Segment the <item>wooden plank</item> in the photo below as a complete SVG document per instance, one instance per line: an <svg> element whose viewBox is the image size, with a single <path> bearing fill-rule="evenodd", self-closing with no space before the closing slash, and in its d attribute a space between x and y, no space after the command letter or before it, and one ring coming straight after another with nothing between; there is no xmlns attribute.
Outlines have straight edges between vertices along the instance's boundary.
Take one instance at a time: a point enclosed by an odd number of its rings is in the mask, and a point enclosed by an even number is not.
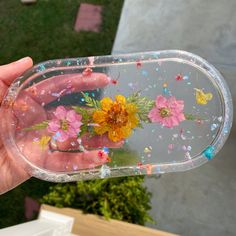
<svg viewBox="0 0 236 236"><path fill-rule="evenodd" d="M120 221L111 219L112 220L106 220L102 217L90 214L84 214L79 210L68 208L58 208L47 205L42 205L41 208L50 211L70 216L75 218L75 222L74 224L72 233L81 236L123 236L121 235L138 236L176 236L176 235L168 233L141 226Z"/></svg>

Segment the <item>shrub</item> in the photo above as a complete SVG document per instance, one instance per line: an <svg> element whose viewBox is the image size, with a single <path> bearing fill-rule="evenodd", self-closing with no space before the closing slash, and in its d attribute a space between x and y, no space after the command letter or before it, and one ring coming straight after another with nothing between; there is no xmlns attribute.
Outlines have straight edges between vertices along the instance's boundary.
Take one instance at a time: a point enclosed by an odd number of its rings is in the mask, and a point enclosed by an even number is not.
<svg viewBox="0 0 236 236"><path fill-rule="evenodd" d="M151 209L150 202L151 193L148 192L146 188L142 184L145 177L125 177L109 179L93 180L74 183L60 184L50 187L50 192L41 198L41 203L45 203L59 207L70 207L80 209L87 213L91 213L101 215L107 219L112 218L142 225L146 222L153 222L152 218L148 215L148 210Z"/></svg>

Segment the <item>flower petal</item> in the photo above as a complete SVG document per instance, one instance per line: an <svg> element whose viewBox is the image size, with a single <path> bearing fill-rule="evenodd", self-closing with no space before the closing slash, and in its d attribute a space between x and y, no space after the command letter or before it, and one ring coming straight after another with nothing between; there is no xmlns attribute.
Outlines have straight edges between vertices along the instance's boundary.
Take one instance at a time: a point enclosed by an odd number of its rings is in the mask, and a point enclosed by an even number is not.
<svg viewBox="0 0 236 236"><path fill-rule="evenodd" d="M102 110L107 111L110 109L113 104L113 102L111 98L107 97L104 98L100 101L102 109Z"/></svg>
<svg viewBox="0 0 236 236"><path fill-rule="evenodd" d="M109 130L108 133L108 138L114 142L117 142L123 139L123 138L120 137L122 136L120 130L121 129L118 129L114 130Z"/></svg>
<svg viewBox="0 0 236 236"><path fill-rule="evenodd" d="M105 124L101 124L101 126L95 126L94 129L97 134L101 135L108 131L109 129L109 127Z"/></svg>
<svg viewBox="0 0 236 236"><path fill-rule="evenodd" d="M57 120L53 120L48 123L48 127L47 128L49 132L57 132L60 128L60 122Z"/></svg>
<svg viewBox="0 0 236 236"><path fill-rule="evenodd" d="M117 102L123 105L126 104L126 98L124 96L120 95L116 95L115 98Z"/></svg>
<svg viewBox="0 0 236 236"><path fill-rule="evenodd" d="M177 99L173 96L169 98L168 103L169 103L168 105L169 109L170 107L172 111L178 112L182 112L184 108L184 101L182 100L175 100Z"/></svg>
<svg viewBox="0 0 236 236"><path fill-rule="evenodd" d="M56 108L56 112L55 110L54 114L56 117L56 118L61 120L66 118L67 111L63 106L59 106Z"/></svg>
<svg viewBox="0 0 236 236"><path fill-rule="evenodd" d="M105 122L107 114L106 112L102 111L95 111L93 114L93 118L94 122L99 124Z"/></svg>
<svg viewBox="0 0 236 236"><path fill-rule="evenodd" d="M134 114L130 115L129 115L128 119L128 123L131 128L134 128L138 125L139 121L138 117Z"/></svg>
<svg viewBox="0 0 236 236"><path fill-rule="evenodd" d="M126 109L129 114L132 113L136 113L138 110L136 105L132 103L130 103L126 105Z"/></svg>
<svg viewBox="0 0 236 236"><path fill-rule="evenodd" d="M70 127L74 128L75 130L79 132L80 130L80 128L83 123L79 121L74 121L76 122L70 123Z"/></svg>
<svg viewBox="0 0 236 236"><path fill-rule="evenodd" d="M69 137L67 133L68 132L66 132L63 130L59 130L57 136L56 135L56 140L60 142L65 142Z"/></svg>
<svg viewBox="0 0 236 236"><path fill-rule="evenodd" d="M167 118L164 118L161 122L164 126L168 128L172 128L173 126L172 119L169 117L165 117Z"/></svg>
<svg viewBox="0 0 236 236"><path fill-rule="evenodd" d="M186 119L183 113L179 113L176 117L178 118L179 122L186 120Z"/></svg>
<svg viewBox="0 0 236 236"><path fill-rule="evenodd" d="M121 128L120 128L119 132L120 130L121 139L126 138L130 136L132 130L131 127L127 126L125 126Z"/></svg>
<svg viewBox="0 0 236 236"><path fill-rule="evenodd" d="M152 108L148 115L148 117L151 121L152 122L160 122L162 118L161 119L159 112L159 108L158 110L155 106L154 108Z"/></svg>
<svg viewBox="0 0 236 236"><path fill-rule="evenodd" d="M79 121L82 119L82 116L78 114L73 110L69 110L66 115L66 120L70 122L74 122Z"/></svg>
<svg viewBox="0 0 236 236"><path fill-rule="evenodd" d="M156 97L156 99L155 103L157 108L164 108L168 106L168 102L166 98L164 96L160 95Z"/></svg>
<svg viewBox="0 0 236 236"><path fill-rule="evenodd" d="M72 138L76 138L79 132L77 132L77 130L70 126L66 132L68 136L68 137Z"/></svg>
<svg viewBox="0 0 236 236"><path fill-rule="evenodd" d="M178 126L179 125L179 121L177 117L173 116L169 118L169 119L171 123L171 127Z"/></svg>

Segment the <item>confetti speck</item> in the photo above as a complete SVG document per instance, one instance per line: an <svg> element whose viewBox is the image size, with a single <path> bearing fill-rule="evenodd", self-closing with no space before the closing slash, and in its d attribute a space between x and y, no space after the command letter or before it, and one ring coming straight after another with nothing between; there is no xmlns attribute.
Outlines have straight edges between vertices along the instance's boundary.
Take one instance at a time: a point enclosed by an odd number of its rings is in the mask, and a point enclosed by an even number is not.
<svg viewBox="0 0 236 236"><path fill-rule="evenodd" d="M205 157L209 160L210 160L214 157L214 153L215 149L213 146L208 146L204 151L203 153Z"/></svg>
<svg viewBox="0 0 236 236"><path fill-rule="evenodd" d="M222 116L221 116L216 119L220 122L222 122L223 118Z"/></svg>
<svg viewBox="0 0 236 236"><path fill-rule="evenodd" d="M142 72L141 72L143 76L147 77L148 76L148 72L146 70L142 70Z"/></svg>
<svg viewBox="0 0 236 236"><path fill-rule="evenodd" d="M176 81L180 81L184 79L183 78L182 74L179 74L175 77Z"/></svg>
<svg viewBox="0 0 236 236"><path fill-rule="evenodd" d="M102 166L100 170L100 177L103 178L110 176L111 172L110 168L106 165L102 165Z"/></svg>
<svg viewBox="0 0 236 236"><path fill-rule="evenodd" d="M214 123L214 124L211 125L211 131L213 131L218 128L219 125Z"/></svg>

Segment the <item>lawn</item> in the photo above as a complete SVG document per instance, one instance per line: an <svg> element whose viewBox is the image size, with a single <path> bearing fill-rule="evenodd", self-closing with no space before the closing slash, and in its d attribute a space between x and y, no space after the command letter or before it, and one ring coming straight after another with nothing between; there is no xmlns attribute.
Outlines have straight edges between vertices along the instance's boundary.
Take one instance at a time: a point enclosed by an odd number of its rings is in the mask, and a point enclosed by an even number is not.
<svg viewBox="0 0 236 236"><path fill-rule="evenodd" d="M101 55L110 54L114 40L116 31L123 2L123 0L95 0L91 1L67 0L38 0L37 4L26 6L21 4L19 0L8 0L6 1L0 1L0 64L7 63L25 56L31 56L35 63L49 59L95 55ZM29 196L33 198L38 199L48 192L48 188L54 184L49 183L32 178L20 186L0 197L0 228L20 223L25 221L24 216L24 200L25 196ZM80 2L99 4L104 6L103 15L103 23L100 33L84 32L77 33L73 31L73 27Z"/></svg>

